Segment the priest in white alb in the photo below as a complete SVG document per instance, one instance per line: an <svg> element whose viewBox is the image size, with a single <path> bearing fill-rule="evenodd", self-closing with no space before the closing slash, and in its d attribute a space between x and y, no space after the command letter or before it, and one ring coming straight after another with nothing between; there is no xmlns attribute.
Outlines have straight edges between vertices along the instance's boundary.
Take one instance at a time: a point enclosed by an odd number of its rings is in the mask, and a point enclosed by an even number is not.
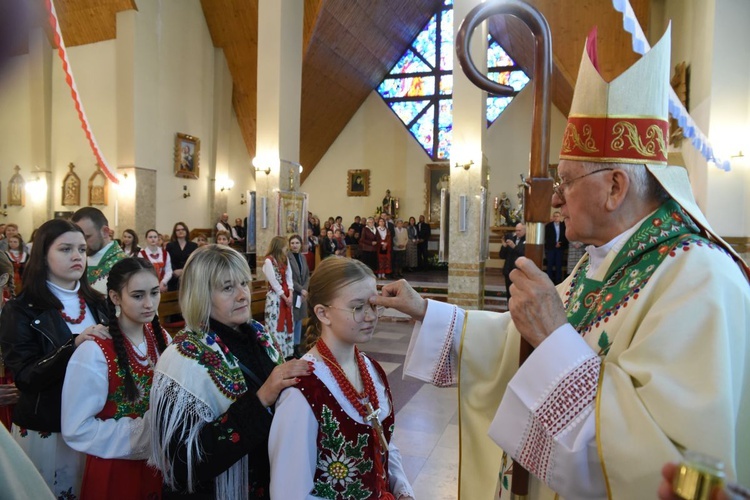
<svg viewBox="0 0 750 500"><path fill-rule="evenodd" d="M685 450L694 450L723 461L727 479L750 485L750 289L747 266L711 228L694 200L685 169L667 165L670 30L660 42L613 82L604 82L596 67L595 34L587 41L562 146L552 204L565 218L568 239L587 243L586 253L566 280L556 287L529 259L520 258L512 275L510 313L471 311L421 298L404 280L386 286L374 302L400 310L417 319L407 355L405 374L439 385L459 384L460 499L509 498L511 457L531 472L529 498L655 498L663 463L679 461ZM536 349L519 369L518 362L521 336Z"/></svg>

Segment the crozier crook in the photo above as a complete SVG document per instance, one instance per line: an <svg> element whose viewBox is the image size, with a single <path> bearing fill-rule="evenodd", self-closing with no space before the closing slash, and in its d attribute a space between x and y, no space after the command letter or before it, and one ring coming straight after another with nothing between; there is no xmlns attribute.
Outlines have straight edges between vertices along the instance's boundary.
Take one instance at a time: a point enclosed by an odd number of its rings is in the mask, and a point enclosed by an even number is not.
<svg viewBox="0 0 750 500"><path fill-rule="evenodd" d="M550 116L549 107L549 85L552 67L551 35L548 23L540 12L525 2L518 0L490 0L473 8L462 22L456 37L457 58L463 71L472 83L489 93L509 96L515 91L512 87L493 82L476 69L469 51L471 36L478 25L493 15L513 15L526 24L534 37L535 53L533 77L534 102L529 176L525 182L526 203L524 209L524 216L527 227L526 254L541 270L544 250L544 225L549 219L551 204L553 180L548 177ZM528 494L528 472L514 460L511 492L513 498L525 498ZM519 358L522 364L533 350L527 340L521 339Z"/></svg>

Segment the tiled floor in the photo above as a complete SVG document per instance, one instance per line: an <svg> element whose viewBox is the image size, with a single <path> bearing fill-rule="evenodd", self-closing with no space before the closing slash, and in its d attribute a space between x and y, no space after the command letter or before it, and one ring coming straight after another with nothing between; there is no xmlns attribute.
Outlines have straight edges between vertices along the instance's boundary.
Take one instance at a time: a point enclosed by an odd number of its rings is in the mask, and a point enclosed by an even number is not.
<svg viewBox="0 0 750 500"><path fill-rule="evenodd" d="M456 388L437 388L413 379L402 380L404 359L413 326L412 322L384 318L378 325L373 340L359 347L380 363L387 372L396 408L396 427L393 438L401 452L407 474L413 485L417 499L452 500L457 499L458 457L458 430Z"/></svg>

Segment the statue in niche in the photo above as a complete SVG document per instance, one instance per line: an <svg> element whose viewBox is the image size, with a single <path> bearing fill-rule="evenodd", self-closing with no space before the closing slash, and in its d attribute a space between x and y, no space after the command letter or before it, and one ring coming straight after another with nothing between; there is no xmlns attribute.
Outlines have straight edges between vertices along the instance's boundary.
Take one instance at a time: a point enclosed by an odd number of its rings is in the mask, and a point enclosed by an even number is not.
<svg viewBox="0 0 750 500"><path fill-rule="evenodd" d="M9 183L8 190L8 205L13 206L25 206L25 181L19 172L20 168L17 164L14 168L15 172Z"/></svg>
<svg viewBox="0 0 750 500"><path fill-rule="evenodd" d="M512 223L511 214L512 207L511 202L506 193L507 192L502 192L498 203L499 221L500 226L510 225Z"/></svg>
<svg viewBox="0 0 750 500"><path fill-rule="evenodd" d="M62 189L62 205L67 205L80 206L80 179L74 172L75 165L71 162L68 167L70 170L63 180Z"/></svg>
<svg viewBox="0 0 750 500"><path fill-rule="evenodd" d="M382 201L382 213L387 213L393 218L395 218L397 214L398 202L397 198L392 197L390 190L386 190L386 194Z"/></svg>

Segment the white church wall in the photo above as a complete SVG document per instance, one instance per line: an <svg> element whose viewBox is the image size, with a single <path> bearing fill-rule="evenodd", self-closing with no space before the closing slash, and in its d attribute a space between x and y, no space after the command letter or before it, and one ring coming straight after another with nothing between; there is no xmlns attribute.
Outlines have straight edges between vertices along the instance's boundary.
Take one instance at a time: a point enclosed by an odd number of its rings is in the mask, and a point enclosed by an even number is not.
<svg viewBox="0 0 750 500"><path fill-rule="evenodd" d="M198 0L165 0L161 2L147 2L136 11L127 11L120 14L136 16L132 27L138 59L118 69L117 39L68 48L68 55L82 101L100 148L112 168L117 169L119 158L131 158L127 165L156 170L156 228L166 233L178 219L192 227L211 227L213 223L207 209L210 199L208 194L215 172L213 148L216 133L228 135L229 153L221 159L229 165L230 175L243 190L254 186L254 180L240 167L235 176L235 165L248 165L250 161L233 111L229 123L214 130L214 107L219 105L231 110L231 95L216 104L214 98L215 71L228 71L225 65L215 65L215 50ZM95 160L81 127L59 60L55 52L50 73L51 103L49 113L51 163L48 167L52 173L47 195L53 199L52 210L74 211L88 203L87 182L95 168ZM30 76L30 55L16 57L0 81L0 179L2 186L1 204L6 202L6 188L14 165L18 164L26 181L32 180L31 136L39 131L32 130ZM196 180L181 179L174 176L174 138L177 131L201 138L200 177ZM134 117L124 122L134 124L134 143L124 155L118 152L118 125L117 106L118 78L132 78ZM61 202L61 184L71 161L76 165L75 171L81 180L81 206L63 206ZM26 208L9 207L8 216L0 218L0 222L18 222L24 236L32 231L32 210L27 196ZM101 208L110 221L114 221L117 190L110 186L109 205ZM228 200L230 211L240 216L243 210L238 189ZM183 199L183 184L188 186L192 197ZM119 235L124 228L116 228Z"/></svg>
<svg viewBox="0 0 750 500"><path fill-rule="evenodd" d="M31 150L31 132L29 55L13 58L0 76L0 146L0 206L7 203L7 186L17 164L21 168L20 173L27 182L35 178ZM0 217L0 223L12 222L18 224L21 235L27 240L31 234L32 216L28 193L26 202L28 209L20 207L6 207L7 217Z"/></svg>

